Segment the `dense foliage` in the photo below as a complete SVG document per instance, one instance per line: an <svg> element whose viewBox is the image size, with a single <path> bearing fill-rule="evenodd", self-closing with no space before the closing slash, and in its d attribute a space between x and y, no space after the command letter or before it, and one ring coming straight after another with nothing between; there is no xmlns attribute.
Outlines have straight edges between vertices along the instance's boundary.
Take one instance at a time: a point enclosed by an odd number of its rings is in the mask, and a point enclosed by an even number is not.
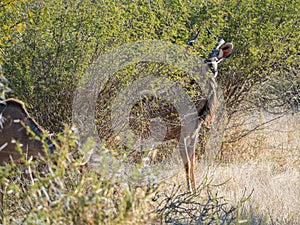
<svg viewBox="0 0 300 225"><path fill-rule="evenodd" d="M201 55L206 55L208 50L212 48L215 41L204 32L205 27L209 27L214 34L234 43L235 47L234 56L224 64L218 79L225 94L229 115L233 115L236 110L245 100L250 101L256 106L267 108L271 106L279 106L285 110L295 109L299 103L299 4L295 1L260 1L202 1L198 0L182 1L142 1L138 0L126 1L37 1L27 0L19 1L7 0L0 4L0 13L1 17L0 62L3 75L9 80L14 96L24 101L42 124L53 131L61 131L64 123L70 123L71 109L73 93L79 79L88 65L100 55L110 49L135 40L157 39L164 40L183 45L200 29L204 30L195 44L195 49Z"/></svg>
<svg viewBox="0 0 300 225"><path fill-rule="evenodd" d="M209 27L213 34L233 43L235 47L233 55L220 67L217 81L224 94L229 118L233 120L241 113L251 113L263 109L274 114L299 111L300 99L299 50L300 34L299 21L300 3L295 0L230 0L226 1L180 0L59 0L2 0L0 6L0 98L14 97L24 101L30 113L46 129L53 132L62 132L66 124L71 124L72 106L75 89L86 70L99 56L126 43L142 40L162 40L184 46L199 30L203 30L193 46L188 50L205 58L215 44L215 37L208 34L204 28ZM101 174L92 172L86 163L87 158L76 150L86 148L90 150L92 146L77 146L77 140L68 129L64 135L58 135L59 153L37 162L26 162L21 167L14 164L0 168L1 223L8 224L30 223L109 224L145 224L149 216L145 205L149 203L148 192L142 197L138 196L139 187L123 187L104 176L105 170ZM156 212L165 223L187 221L209 223L238 222L237 206L228 205L224 198L212 193L203 183L205 190L200 188L196 196L190 193L178 194L178 190L175 186L171 196L165 196ZM125 68L114 77L100 95L97 119L99 134L111 136L109 120L110 113L106 107L122 87L141 74L165 75L183 85L189 84L184 73L176 68L157 63L139 63ZM237 129L229 135L229 139L235 140L247 133ZM187 87L192 98L197 97L197 89ZM141 111L134 109L132 115L136 116ZM38 169L38 164L45 164L42 169ZM207 199L201 195L208 191ZM151 104L148 109L155 108ZM159 106L164 107L165 102Z"/></svg>

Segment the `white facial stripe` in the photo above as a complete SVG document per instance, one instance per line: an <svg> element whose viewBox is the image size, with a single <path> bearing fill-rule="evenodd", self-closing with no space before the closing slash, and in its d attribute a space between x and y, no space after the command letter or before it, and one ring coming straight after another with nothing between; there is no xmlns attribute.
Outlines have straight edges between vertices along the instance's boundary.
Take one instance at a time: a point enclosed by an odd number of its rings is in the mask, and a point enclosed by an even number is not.
<svg viewBox="0 0 300 225"><path fill-rule="evenodd" d="M1 131L4 127L4 124L6 120L6 119L1 112L0 117L0 129Z"/></svg>
<svg viewBox="0 0 300 225"><path fill-rule="evenodd" d="M5 143L0 147L0 151L1 151L9 144L7 142Z"/></svg>

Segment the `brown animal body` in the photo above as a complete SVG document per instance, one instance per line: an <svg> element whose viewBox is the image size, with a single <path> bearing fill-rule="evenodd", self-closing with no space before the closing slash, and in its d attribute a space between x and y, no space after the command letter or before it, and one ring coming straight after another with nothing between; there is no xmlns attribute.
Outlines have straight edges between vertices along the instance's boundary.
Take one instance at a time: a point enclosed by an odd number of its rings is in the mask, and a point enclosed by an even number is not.
<svg viewBox="0 0 300 225"><path fill-rule="evenodd" d="M174 139L178 141L178 146L182 160L183 160L185 170L187 177L187 185L189 190L195 190L195 176L194 172L195 166L195 149L198 138L198 133L204 123L206 127L210 127L210 124L213 122L217 108L219 104L217 93L217 86L216 82L214 78L209 78L207 82L209 90L208 94L210 97L200 100L195 103L198 115L198 120L193 129L188 129L188 132L182 130L182 126L175 126L171 127L171 129L166 132L165 140L169 140Z"/></svg>
<svg viewBox="0 0 300 225"><path fill-rule="evenodd" d="M195 182L195 176L194 172L195 164L195 149L198 137L199 131L204 123L209 127L215 116L216 111L219 103L217 93L217 84L215 80L218 74L218 64L226 58L227 58L232 54L233 44L229 43L223 44L226 42L220 38L217 44L213 51L209 55L205 62L209 67L213 73L213 77L209 78L207 81L208 90L207 94L207 98L203 101L198 101L196 104L198 115L198 123L194 128L192 132L183 133L183 135L180 134L180 132L174 132L173 136L179 141L179 149L181 157L183 161L185 170L186 172L188 189L191 191L196 191Z"/></svg>
<svg viewBox="0 0 300 225"><path fill-rule="evenodd" d="M55 147L50 139L44 135L45 131L37 124L33 118L31 118L26 109L24 103L18 100L14 99L8 99L1 102L0 105L0 166L12 160L16 161L16 160L20 159L23 154L28 157L34 156L44 155L48 148L52 154L55 149ZM21 149L22 153L18 150L17 145L19 145Z"/></svg>
<svg viewBox="0 0 300 225"><path fill-rule="evenodd" d="M178 133L175 139L179 140L179 149L186 173L187 179L187 184L189 191L196 191L195 182L195 176L194 172L195 166L195 149L198 137L199 132L204 122L208 127L213 120L219 103L217 93L217 84L215 80L218 74L218 64L226 58L227 58L232 54L233 44L229 43L223 44L226 42L222 39L219 39L218 42L213 50L209 55L205 62L209 67L213 73L213 77L209 78L207 82L208 88L207 99L203 102L197 102L196 105L199 121L198 119L198 124L194 127L193 132L185 133L178 138Z"/></svg>
<svg viewBox="0 0 300 225"><path fill-rule="evenodd" d="M214 50L209 55L205 62L211 70L213 74L213 76L207 79L206 98L198 100L195 104L198 115L198 120L195 124L195 127L188 127L187 130L182 130L183 126L179 124L183 121L178 121L178 115L175 108L170 111L166 111L158 116L169 121L166 132L159 138L164 141L174 139L178 141L178 146L182 160L183 160L185 170L187 177L187 186L190 191L195 190L195 176L194 172L195 164L195 149L198 138L198 133L204 123L208 128L214 119L217 108L219 104L217 93L218 86L214 78L218 75L218 64L226 58L230 56L232 52L233 46L231 43L227 43L223 46L224 42L221 38L217 44Z"/></svg>

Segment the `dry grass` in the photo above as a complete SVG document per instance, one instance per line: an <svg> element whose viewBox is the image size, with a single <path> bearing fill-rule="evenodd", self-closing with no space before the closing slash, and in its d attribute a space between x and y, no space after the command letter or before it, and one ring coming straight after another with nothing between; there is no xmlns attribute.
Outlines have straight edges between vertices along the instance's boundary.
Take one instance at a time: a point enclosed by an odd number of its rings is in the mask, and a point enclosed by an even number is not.
<svg viewBox="0 0 300 225"><path fill-rule="evenodd" d="M251 194L249 200L242 204L239 210L237 223L248 224L299 224L300 218L300 145L299 139L300 135L300 114L287 116L275 121L262 129L253 133L240 141L231 152L234 153L234 160L226 160L228 163L220 163L208 166L204 163L198 162L196 174L198 184L203 183L204 178L209 180L211 190L219 196L225 196L228 204L229 203L236 207L244 197ZM172 183L178 183L178 181L185 185L185 176L183 170L173 178L167 181L161 188L164 192L171 193L172 189ZM261 119L258 123L271 118L265 118L260 115ZM225 182L225 184L213 186L212 184L219 184Z"/></svg>
<svg viewBox="0 0 300 225"><path fill-rule="evenodd" d="M68 141L62 140L63 145L62 152L54 157L55 163L46 163L50 167L43 172L33 171L35 176L34 180L22 177L16 168L6 168L6 171L15 171L15 175L2 172L1 180L6 188L1 190L5 197L0 219L3 224L34 223L41 221L45 224L55 223L84 224L100 224L104 221L108 224L249 224L285 224L290 225L297 224L300 220L300 162L299 139L300 133L299 126L300 116L298 115L291 120L284 118L276 123L240 141L233 151L236 159L223 161L208 166L203 162L197 162L196 174L198 190L195 195L186 192L186 182L180 159L175 167L173 163L166 164L166 169L161 173L171 176L160 183L159 187L149 186L139 181L139 177L131 177L128 183L118 181L116 172L112 173L112 178L106 178L107 167L103 166L104 161L97 162L101 167L100 173L95 173L81 164L85 159L79 155L71 157L66 153L70 151ZM53 172L49 173L52 167Z"/></svg>
<svg viewBox="0 0 300 225"><path fill-rule="evenodd" d="M245 222L242 224L297 224L300 219L299 211L300 201L300 176L299 167L291 164L285 165L284 168L275 161L267 161L264 159L260 159L247 163L235 163L224 165L214 165L208 166L199 164L196 173L198 185L202 182L205 177L210 180L211 190L215 193L226 198L227 203L237 206L241 200L251 194L250 198L239 208L239 220ZM164 192L171 192L172 182L176 183L180 180L183 184L185 181L184 173L180 173L161 187ZM224 182L225 184L218 186L218 185Z"/></svg>
<svg viewBox="0 0 300 225"><path fill-rule="evenodd" d="M243 146L247 146L248 152L255 152L252 157L248 158L247 162L232 163L225 166L217 166L213 175L215 180L225 180L231 178L231 180L226 184L222 190L226 195L232 199L239 199L245 188L249 191L253 189L254 191L250 201L245 204L243 208L243 213L253 218L258 225L262 220L268 224L299 224L300 218L300 139L300 113L286 116L269 124L263 129L252 134L244 140ZM262 115L260 123L267 121L270 117ZM260 142L256 141L259 136Z"/></svg>
<svg viewBox="0 0 300 225"><path fill-rule="evenodd" d="M242 208L242 215L252 222L248 224L261 224L262 222L266 222L266 224L297 224L297 221L300 221L299 213L300 197L300 178L299 169L292 167L287 168L284 170L279 170L273 162L257 161L252 163L240 164L232 164L224 166L216 166L211 174L215 183L229 180L227 183L219 188L219 192L235 202L239 201L244 195L245 189L249 194L253 189L253 193L250 199L250 201L245 203Z"/></svg>

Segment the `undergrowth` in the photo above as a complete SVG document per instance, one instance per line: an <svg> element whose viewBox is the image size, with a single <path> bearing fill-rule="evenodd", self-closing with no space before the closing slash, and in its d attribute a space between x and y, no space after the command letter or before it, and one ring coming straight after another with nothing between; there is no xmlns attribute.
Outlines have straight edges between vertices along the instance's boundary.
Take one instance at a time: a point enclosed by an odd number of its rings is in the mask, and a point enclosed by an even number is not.
<svg viewBox="0 0 300 225"><path fill-rule="evenodd" d="M76 138L68 130L58 137L59 146L56 152L43 158L24 160L21 164L10 163L0 168L1 196L1 211L0 224L7 224L158 224L162 223L173 224L228 224L237 222L239 205L232 205L223 197L212 191L213 186L207 182L203 182L194 194L181 189L180 182L174 185L171 192L157 188L142 187L138 185L125 183L104 175L106 167L101 167L102 171L95 171L88 162L86 154L80 149L88 147L79 147Z"/></svg>

